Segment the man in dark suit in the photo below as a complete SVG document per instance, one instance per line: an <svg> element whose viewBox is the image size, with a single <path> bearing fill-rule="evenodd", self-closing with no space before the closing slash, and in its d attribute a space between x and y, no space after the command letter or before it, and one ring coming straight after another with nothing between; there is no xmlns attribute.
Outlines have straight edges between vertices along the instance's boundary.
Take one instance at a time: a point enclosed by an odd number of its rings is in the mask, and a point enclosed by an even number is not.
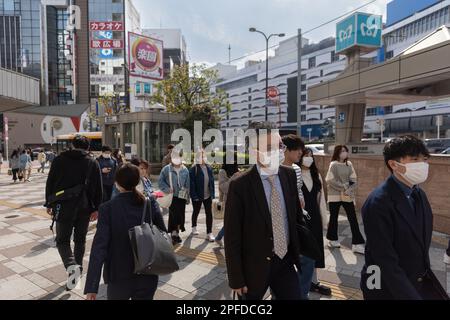
<svg viewBox="0 0 450 320"><path fill-rule="evenodd" d="M298 198L296 175L292 168L281 166L285 148L278 133L270 128L270 124L256 123L250 126L255 134L250 136L250 159L256 160L256 165L251 169L231 182L229 189L225 212L224 228L225 232L225 250L229 284L233 291L243 298L249 300L261 300L269 287L278 300L296 300L301 298L301 291L294 264L299 265L298 257L300 253L299 242L296 229L297 222L303 224L299 196Z"/></svg>
<svg viewBox="0 0 450 320"><path fill-rule="evenodd" d="M365 254L366 262L361 274L361 289L366 300L427 300L446 299L447 295L430 268L429 249L432 235L433 221L432 211L425 192L418 186L427 180L429 167L427 160L429 156L429 152L422 141L412 136L404 136L393 140L387 144L384 150L385 162L392 174L388 179L371 193L362 209L362 215L367 241Z"/></svg>

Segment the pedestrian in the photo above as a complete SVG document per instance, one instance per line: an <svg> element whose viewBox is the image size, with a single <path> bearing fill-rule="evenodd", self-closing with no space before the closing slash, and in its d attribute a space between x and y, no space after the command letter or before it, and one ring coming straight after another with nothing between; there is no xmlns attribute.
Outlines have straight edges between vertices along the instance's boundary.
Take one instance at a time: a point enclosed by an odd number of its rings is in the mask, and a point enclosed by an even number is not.
<svg viewBox="0 0 450 320"><path fill-rule="evenodd" d="M426 194L420 186L428 180L429 168L428 159L430 155L423 141L413 136L403 136L394 139L387 143L384 149L384 161L392 175L371 193L362 208L362 216L367 238L367 243L365 257L365 264L361 272L361 287L365 300L448 300L447 294L431 269L429 253L433 229L433 213Z"/></svg>
<svg viewBox="0 0 450 320"><path fill-rule="evenodd" d="M54 160L49 173L46 186L46 203L47 211L56 223L56 246L68 275L66 290L70 290L75 287L83 270L83 259L85 251L86 235L88 231L89 222L97 219L98 208L102 201L102 185L100 168L97 162L88 153L90 143L86 137L78 135L72 141L73 149L62 153ZM73 252L70 244L72 233L75 246Z"/></svg>
<svg viewBox="0 0 450 320"><path fill-rule="evenodd" d="M19 158L20 171L19 176L19 180L22 181L23 178L24 182L29 182L29 171L31 167L31 159L29 153L28 155L28 150L23 150L22 153Z"/></svg>
<svg viewBox="0 0 450 320"><path fill-rule="evenodd" d="M193 208L192 219L192 234L198 236L199 232L197 229L197 220L202 204L204 207L206 218L206 239L210 242L214 242L215 238L212 233L213 216L212 215L212 201L215 197L215 188L213 172L211 166L207 164L207 158L204 149L197 152L194 165L189 169L190 177L189 176L190 184L190 194L192 201Z"/></svg>
<svg viewBox="0 0 450 320"><path fill-rule="evenodd" d="M152 184L149 178L149 163L145 160L141 160L138 167L140 172L141 177L141 181L143 188L143 193L146 198L153 198L153 192L154 192Z"/></svg>
<svg viewBox="0 0 450 320"><path fill-rule="evenodd" d="M344 207L351 228L352 236L352 252L360 254L364 254L364 245L365 241L360 231L355 208L355 196L357 176L352 163L348 160L349 156L349 150L347 146L341 145L337 145L334 150L332 160L326 178L328 194L328 200L330 211L330 216L327 234L328 244L329 248L340 248L340 244L338 240L338 219L340 207Z"/></svg>
<svg viewBox="0 0 450 320"><path fill-rule="evenodd" d="M45 153L43 149L41 149L38 155L38 161L40 165L39 169L38 167L38 172L44 173L45 165L47 161L47 158Z"/></svg>
<svg viewBox="0 0 450 320"><path fill-rule="evenodd" d="M1 171L3 163L3 155L1 151L0 154L0 173L1 175Z"/></svg>
<svg viewBox="0 0 450 320"><path fill-rule="evenodd" d="M123 155L120 149L115 149L112 156L116 160L118 168L122 166L124 163Z"/></svg>
<svg viewBox="0 0 450 320"><path fill-rule="evenodd" d="M237 152L233 152L233 161L229 162L227 160L227 153L224 154L223 164L221 169L219 170L218 179L219 197L219 201L224 211L224 215L226 214L225 211L229 187L231 180L236 178L243 174L239 170L237 155ZM214 241L221 247L223 247L224 227L222 227Z"/></svg>
<svg viewBox="0 0 450 320"><path fill-rule="evenodd" d="M163 157L162 162L162 168L163 168L169 164L171 163L171 155L173 150L175 146L173 144L169 144L167 147L167 151L165 156Z"/></svg>
<svg viewBox="0 0 450 320"><path fill-rule="evenodd" d="M47 153L47 157L46 157L49 164L49 166L50 168L52 164L54 159L55 159L55 152L52 150L51 150Z"/></svg>
<svg viewBox="0 0 450 320"><path fill-rule="evenodd" d="M14 183L16 183L18 178L18 174L20 170L20 164L19 155L19 151L14 149L9 160L9 166L12 172L13 179Z"/></svg>
<svg viewBox="0 0 450 320"><path fill-rule="evenodd" d="M325 259L323 235L323 229L326 224L327 218L329 214L326 203L325 197L323 180L316 165L312 149L306 148L300 163L302 172L303 182L302 190L305 201L305 209L308 213L308 217L305 221L308 228L314 236L318 244L320 251L320 259L315 259L315 267L313 273L310 291L325 296L331 296L332 293L330 288L321 284L318 280L317 269L325 269Z"/></svg>
<svg viewBox="0 0 450 320"><path fill-rule="evenodd" d="M299 163L305 148L305 144L299 136L292 134L283 137L281 142L286 146L286 150L284 153L284 160L282 164L286 166L291 167L295 170L297 181L297 190L300 201L302 214L305 215L306 211L304 211L305 202L302 189L303 185L302 169L295 163ZM300 256L301 267L297 272L300 284L302 294L301 299L304 300L308 300L315 266L315 260L306 256Z"/></svg>
<svg viewBox="0 0 450 320"><path fill-rule="evenodd" d="M182 163L182 153L174 152L171 157L171 163L163 168L159 177L159 186L162 192L167 193L173 193L173 199L169 208L168 231L171 235L173 244L177 244L183 242L180 236L180 232L185 232L185 212L187 201L189 198L189 171Z"/></svg>
<svg viewBox="0 0 450 320"><path fill-rule="evenodd" d="M99 209L99 218L96 232L93 242L89 261L89 265L84 292L88 300L96 300L103 266L103 273L104 281L107 286L107 300L153 300L158 284L158 275L138 275L134 273L134 258L129 236L130 229L141 224L142 214L146 197L135 189L140 180L140 173L138 168L132 164L125 164L116 171L116 185L121 193L110 201L101 205ZM152 217L151 221L162 231L167 232L159 207L154 199L150 198ZM146 222L150 222L150 217L147 217Z"/></svg>
<svg viewBox="0 0 450 320"><path fill-rule="evenodd" d="M26 176L25 181L30 182L30 179L32 171L32 162L34 161L33 154L31 149L27 149L28 161L28 162L26 166Z"/></svg>
<svg viewBox="0 0 450 320"><path fill-rule="evenodd" d="M294 264L299 268L300 245L297 233L297 224L303 224L301 207L298 195L296 174L293 169L280 164L286 148L282 143L281 138L268 123L251 123L249 131L255 133L249 137L250 147L250 159L256 159L257 164L241 176L230 182L226 205L226 213L224 222L225 230L225 253L229 285L240 299L255 300L261 300L269 287L278 300L301 300L301 290Z"/></svg>
<svg viewBox="0 0 450 320"><path fill-rule="evenodd" d="M108 146L102 146L102 155L97 158L102 174L103 194L103 202L109 201L111 198L113 189L114 181L115 174L118 166L116 160L111 157L112 149Z"/></svg>

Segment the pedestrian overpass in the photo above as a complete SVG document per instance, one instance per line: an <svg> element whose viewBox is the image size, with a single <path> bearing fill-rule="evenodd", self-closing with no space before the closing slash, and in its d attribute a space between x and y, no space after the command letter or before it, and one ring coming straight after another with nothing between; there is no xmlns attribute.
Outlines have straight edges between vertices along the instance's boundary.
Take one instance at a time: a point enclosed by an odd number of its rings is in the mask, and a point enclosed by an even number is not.
<svg viewBox="0 0 450 320"><path fill-rule="evenodd" d="M6 69L0 68L0 113L17 110L17 109L29 106L38 106L40 103L40 80L29 76Z"/></svg>

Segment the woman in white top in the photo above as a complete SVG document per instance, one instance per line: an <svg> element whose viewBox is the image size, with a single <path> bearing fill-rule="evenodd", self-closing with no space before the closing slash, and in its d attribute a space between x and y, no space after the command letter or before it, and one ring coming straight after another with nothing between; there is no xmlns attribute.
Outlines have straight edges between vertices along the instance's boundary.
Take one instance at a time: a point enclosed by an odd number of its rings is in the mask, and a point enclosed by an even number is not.
<svg viewBox="0 0 450 320"><path fill-rule="evenodd" d="M305 210L308 212L308 216L305 220L308 228L314 235L321 250L321 258L315 261L315 268L325 268L324 242L323 239L323 228L326 222L328 210L326 204L322 178L314 161L312 149L306 148L303 156L300 162L303 180L302 191L305 204ZM317 278L317 271L314 270L310 291L320 293L318 294L329 296L331 295L331 289L320 284Z"/></svg>

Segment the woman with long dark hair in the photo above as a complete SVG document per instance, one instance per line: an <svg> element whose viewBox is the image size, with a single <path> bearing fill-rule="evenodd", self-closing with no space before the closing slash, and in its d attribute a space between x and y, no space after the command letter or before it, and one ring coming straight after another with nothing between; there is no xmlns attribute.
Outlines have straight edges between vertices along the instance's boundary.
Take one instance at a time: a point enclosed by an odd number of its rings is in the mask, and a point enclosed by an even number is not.
<svg viewBox="0 0 450 320"><path fill-rule="evenodd" d="M14 183L16 183L18 178L18 173L20 169L19 152L16 148L11 155L9 163L9 167L10 167L12 172L13 178Z"/></svg>
<svg viewBox="0 0 450 320"><path fill-rule="evenodd" d="M128 232L131 228L141 224L142 214L146 198L136 188L141 178L139 168L131 164L125 164L116 171L116 185L120 193L116 197L100 206L99 211L99 218L90 256L89 268L86 281L85 292L88 300L95 300L98 291L102 268L104 266L103 274L107 289L107 300L152 300L158 284L158 275L134 275L134 259ZM161 230L167 232L159 207L152 197L150 201L153 223ZM149 214L145 221L150 222Z"/></svg>
<svg viewBox="0 0 450 320"><path fill-rule="evenodd" d="M349 150L347 146L343 145L337 145L334 150L332 160L326 178L328 194L328 201L330 209L330 219L328 227L327 238L329 242L328 244L330 248L339 248L340 244L338 240L338 219L340 207L343 206L346 212L348 220L350 224L352 235L352 251L360 254L364 254L364 247L365 241L360 231L354 203L356 187L357 176L352 163L348 160L349 154Z"/></svg>
<svg viewBox="0 0 450 320"><path fill-rule="evenodd" d="M326 205L322 178L315 163L312 149L306 148L300 162L303 180L302 191L305 203L305 209L309 215L305 220L308 228L313 234L316 239L321 251L320 259L315 261L315 269L322 269L325 268L325 261L323 235L323 226L325 222L328 211ZM316 292L322 295L331 296L331 289L320 284L317 277L317 271L314 270L313 276L310 289L311 292Z"/></svg>
<svg viewBox="0 0 450 320"><path fill-rule="evenodd" d="M226 201L230 183L232 179L237 177L242 174L239 170L237 155L237 152L233 152L233 162L227 161L227 153L224 154L223 163L222 167L219 171L218 183L219 185L219 201L221 204L223 210L225 210ZM215 242L221 247L223 247L224 227L222 227L217 236Z"/></svg>

